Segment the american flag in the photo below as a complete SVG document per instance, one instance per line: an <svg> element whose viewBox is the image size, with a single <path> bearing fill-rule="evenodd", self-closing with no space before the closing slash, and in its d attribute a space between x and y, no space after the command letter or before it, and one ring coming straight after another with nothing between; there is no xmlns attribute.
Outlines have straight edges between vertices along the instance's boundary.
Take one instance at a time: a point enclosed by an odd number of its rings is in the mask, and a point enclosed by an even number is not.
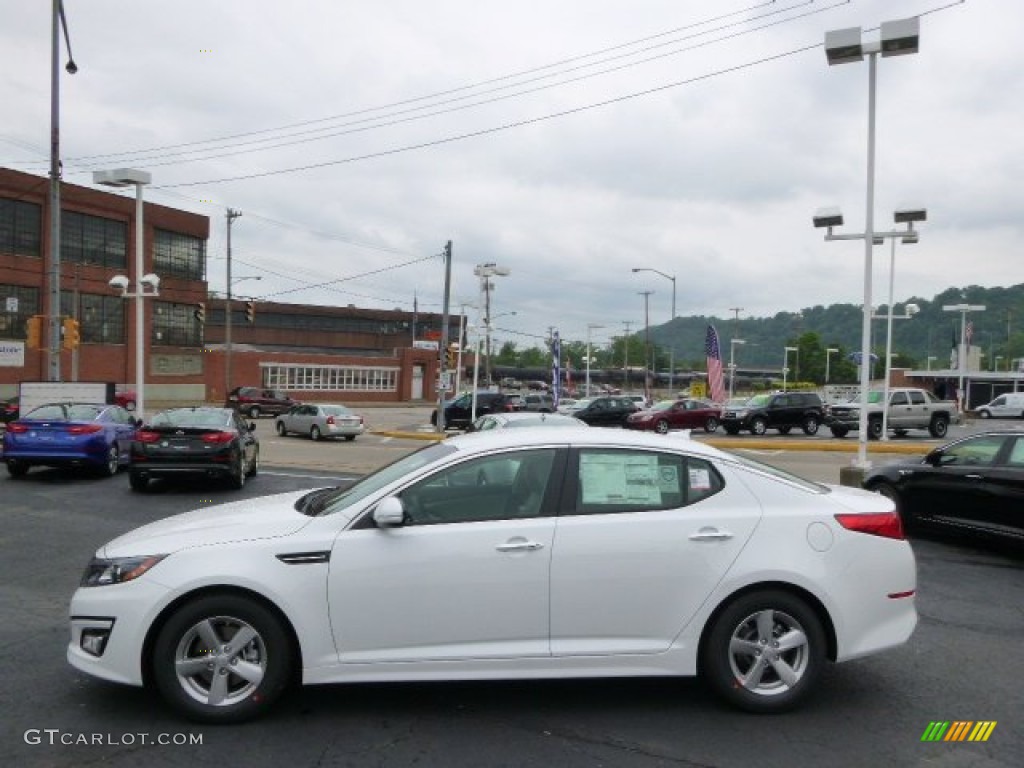
<svg viewBox="0 0 1024 768"><path fill-rule="evenodd" d="M560 385L561 373L560 369L561 363L561 353L560 336L558 331L554 331L552 339L552 383L553 405L557 408L560 398Z"/></svg>
<svg viewBox="0 0 1024 768"><path fill-rule="evenodd" d="M707 330L705 349L707 364L707 371L711 397L714 402L719 403L725 402L726 398L723 377L722 361L720 351L719 338L714 326L708 325Z"/></svg>

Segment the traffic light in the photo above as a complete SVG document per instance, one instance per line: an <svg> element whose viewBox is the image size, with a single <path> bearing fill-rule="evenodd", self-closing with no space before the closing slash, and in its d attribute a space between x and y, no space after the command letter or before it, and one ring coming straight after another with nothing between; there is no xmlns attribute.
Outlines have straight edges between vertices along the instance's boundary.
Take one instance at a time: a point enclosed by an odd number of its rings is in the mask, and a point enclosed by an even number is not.
<svg viewBox="0 0 1024 768"><path fill-rule="evenodd" d="M204 324L206 315L205 310L205 304L201 302L196 304L196 307L194 311L194 317L199 324Z"/></svg>
<svg viewBox="0 0 1024 768"><path fill-rule="evenodd" d="M62 322L63 328L63 347L67 350L73 350L78 348L80 343L80 325L78 320L71 318L64 318Z"/></svg>
<svg viewBox="0 0 1024 768"><path fill-rule="evenodd" d="M446 369L453 369L457 366L458 352L458 344L450 344L446 352Z"/></svg>
<svg viewBox="0 0 1024 768"><path fill-rule="evenodd" d="M44 317L40 315L36 315L29 318L26 322L26 346L30 348L40 349L41 345Z"/></svg>
<svg viewBox="0 0 1024 768"><path fill-rule="evenodd" d="M255 320L255 301L251 300L246 302L246 310L245 308L246 320L251 324L253 324Z"/></svg>

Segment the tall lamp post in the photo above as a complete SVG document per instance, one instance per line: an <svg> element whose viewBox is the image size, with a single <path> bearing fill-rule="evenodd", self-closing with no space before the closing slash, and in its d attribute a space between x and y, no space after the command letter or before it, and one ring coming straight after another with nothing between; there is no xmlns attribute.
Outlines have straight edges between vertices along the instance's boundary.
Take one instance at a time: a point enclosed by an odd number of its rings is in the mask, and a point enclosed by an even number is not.
<svg viewBox="0 0 1024 768"><path fill-rule="evenodd" d="M605 327L605 325L591 323L587 325L586 365L586 374L585 387L586 397L590 397L591 387L591 331L595 329L600 329Z"/></svg>
<svg viewBox="0 0 1024 768"><path fill-rule="evenodd" d="M644 393L645 401L650 401L650 391L651 348L649 332L649 296L653 294L653 291L644 291L638 293L644 297L645 339L644 349L645 353L644 370Z"/></svg>
<svg viewBox="0 0 1024 768"><path fill-rule="evenodd" d="M858 237L865 241L864 286L861 359L866 363L861 365L860 378L861 402L859 426L857 466L863 470L871 466L867 458L867 419L870 376L866 361L870 360L872 268L872 252L874 233L875 120L877 58L879 53L884 57L916 53L919 47L919 18L914 18L883 22L880 27L880 40L864 44L861 38L861 29L856 27L826 32L825 46L828 63L834 65L861 61L866 53L869 58L866 209L865 230ZM816 215L815 225L832 227L832 223L820 223ZM842 216L835 211L838 223L842 224Z"/></svg>
<svg viewBox="0 0 1024 768"><path fill-rule="evenodd" d="M136 193L135 232L135 292L129 292L128 288L131 283L127 277L119 274L110 280L110 285L121 290L122 298L135 298L135 358L136 380L136 411L139 418L144 418L144 408L145 368L144 364L145 344L145 327L143 299L148 296L158 296L159 278L153 273L144 274L144 215L143 186L151 182L151 173L134 169L118 169L107 171L97 171L93 173L93 183L119 188L135 185ZM146 285L151 289L148 293L145 289Z"/></svg>
<svg viewBox="0 0 1024 768"><path fill-rule="evenodd" d="M911 319L921 311L918 305L909 303L905 306L905 315L893 315L892 292L892 273L890 273L890 286L889 303L886 315L878 316L873 314L872 319L887 319L886 345L885 350L886 355L882 402L883 402L881 440L888 440L888 407L890 395L892 362L894 355L891 351L892 345L892 325L894 320ZM891 241L895 252L895 237ZM915 237L911 242L917 242ZM908 242L905 238L903 242Z"/></svg>
<svg viewBox="0 0 1024 768"><path fill-rule="evenodd" d="M734 394L734 384L736 367L735 360L735 347L738 345L744 345L747 341L743 339L734 338L730 340L730 354L729 371L730 371L728 395L731 400Z"/></svg>
<svg viewBox="0 0 1024 768"><path fill-rule="evenodd" d="M965 303L954 305L943 305L943 311L961 312L961 331L957 357L957 365L959 374L958 393L958 406L962 410L968 401L964 389L964 384L966 369L966 359L969 348L966 342L966 318L968 313L974 311L986 311L986 305L972 305Z"/></svg>
<svg viewBox="0 0 1024 768"><path fill-rule="evenodd" d="M672 313L671 320L674 321L676 317L676 277L652 268L632 268L632 273L645 272L652 272L672 281ZM670 357L669 384L670 391L674 393L674 342L669 347Z"/></svg>
<svg viewBox="0 0 1024 768"><path fill-rule="evenodd" d="M61 227L60 186L61 180L59 98L60 31L62 27L69 56L64 69L73 76L78 70L73 58L62 0L52 0L51 73L51 104L49 212L50 235L49 239L50 263L48 329L48 381L61 382L61 330L62 326L61 299L60 241Z"/></svg>
<svg viewBox="0 0 1024 768"><path fill-rule="evenodd" d="M785 346L784 349L783 383L783 392L787 391L787 375L789 370L788 365L788 356L789 352L798 352L798 348L791 346Z"/></svg>
<svg viewBox="0 0 1024 768"><path fill-rule="evenodd" d="M491 262L477 265L474 269L474 275L480 279L480 297L478 315L482 313L479 324L486 335L486 343L485 348L487 356L485 376L490 380L490 327L491 323L490 306L490 294L493 289L491 278L498 276L507 276L511 273L508 268ZM475 420L476 410L478 375L478 370L475 369L471 413ZM478 336L476 357L478 361L480 354L480 340ZM479 364L477 361L476 365L477 369Z"/></svg>

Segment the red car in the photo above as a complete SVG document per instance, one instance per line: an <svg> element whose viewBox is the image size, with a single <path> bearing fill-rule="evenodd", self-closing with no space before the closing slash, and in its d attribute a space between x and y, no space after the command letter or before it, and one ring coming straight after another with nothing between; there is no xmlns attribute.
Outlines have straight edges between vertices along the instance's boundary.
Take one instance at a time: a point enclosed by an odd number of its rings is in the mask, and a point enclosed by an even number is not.
<svg viewBox="0 0 1024 768"><path fill-rule="evenodd" d="M671 429L693 429L702 428L709 433L716 431L720 422L721 408L715 404L695 399L686 398L673 401L669 400L659 402L650 408L633 413L627 419L624 426L629 429L652 430L662 434L666 433Z"/></svg>
<svg viewBox="0 0 1024 768"><path fill-rule="evenodd" d="M136 395L135 391L129 390L115 392L115 404L116 404L124 408L130 412L134 412L136 408Z"/></svg>

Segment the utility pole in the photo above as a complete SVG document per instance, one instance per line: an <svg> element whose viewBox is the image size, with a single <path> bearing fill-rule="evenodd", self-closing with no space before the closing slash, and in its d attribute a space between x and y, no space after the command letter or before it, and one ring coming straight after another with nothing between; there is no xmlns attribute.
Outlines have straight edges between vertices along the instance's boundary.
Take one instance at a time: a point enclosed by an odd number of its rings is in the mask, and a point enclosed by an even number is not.
<svg viewBox="0 0 1024 768"><path fill-rule="evenodd" d="M445 430L444 401L447 358L449 343L449 321L452 245L450 239L446 244L443 255L445 263L445 272L443 302L443 315L440 348L439 379L440 386L437 387L437 416L436 425L437 431L443 434ZM460 339L460 357L461 355L461 337ZM460 337L461 335L461 322L460 324Z"/></svg>
<svg viewBox="0 0 1024 768"><path fill-rule="evenodd" d="M645 346L644 379L644 395L646 400L650 401L650 388L649 384L650 374L651 347L649 333L649 296L653 294L653 291L643 291L638 293L644 297Z"/></svg>
<svg viewBox="0 0 1024 768"><path fill-rule="evenodd" d="M225 401L232 388L232 256L231 243L232 223L234 219L241 217L242 212L229 208L226 211L227 232L226 253L226 283L225 324L225 390L224 397Z"/></svg>
<svg viewBox="0 0 1024 768"><path fill-rule="evenodd" d="M624 345L624 391L628 390L629 369L628 366L628 348L632 321L622 321L625 328Z"/></svg>

